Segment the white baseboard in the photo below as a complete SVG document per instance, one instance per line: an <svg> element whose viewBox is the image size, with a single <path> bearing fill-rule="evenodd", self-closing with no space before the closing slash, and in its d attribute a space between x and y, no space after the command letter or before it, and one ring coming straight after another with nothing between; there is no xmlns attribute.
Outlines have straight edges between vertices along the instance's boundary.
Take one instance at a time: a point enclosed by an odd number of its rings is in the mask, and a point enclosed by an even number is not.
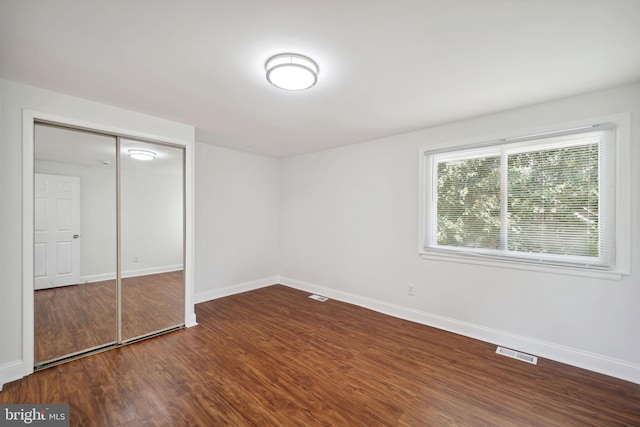
<svg viewBox="0 0 640 427"><path fill-rule="evenodd" d="M278 283L297 289L318 294L403 319L433 327L486 342L516 350L621 379L635 383L640 385L640 365L606 356L588 352L582 350L555 344L482 326L381 301L285 277L280 277Z"/></svg>
<svg viewBox="0 0 640 427"><path fill-rule="evenodd" d="M195 313L192 313L187 316L187 319L185 323L185 327L188 328L195 326L197 326L196 316Z"/></svg>
<svg viewBox="0 0 640 427"><path fill-rule="evenodd" d="M122 278L141 276L155 274L165 273L183 270L184 268L182 264L178 265L173 265L154 267L134 270L122 271Z"/></svg>
<svg viewBox="0 0 640 427"><path fill-rule="evenodd" d="M115 273L106 273L104 274L98 274L85 276L81 276L80 279L80 284L91 283L105 281L109 280L113 280L117 277Z"/></svg>
<svg viewBox="0 0 640 427"><path fill-rule="evenodd" d="M278 284L280 279L277 275L272 277L265 278L217 289L195 293L195 304L200 303L232 295L249 291L276 284Z"/></svg>
<svg viewBox="0 0 640 427"><path fill-rule="evenodd" d="M134 277L147 275L164 273L183 270L183 265L170 265L168 266L163 266L133 270L123 271L122 274L122 278ZM80 283L91 283L103 281L116 279L116 273L105 273L103 274L89 275L80 277Z"/></svg>
<svg viewBox="0 0 640 427"><path fill-rule="evenodd" d="M22 361L14 361L0 365L0 391L2 391L4 384L20 379L24 376L24 369Z"/></svg>

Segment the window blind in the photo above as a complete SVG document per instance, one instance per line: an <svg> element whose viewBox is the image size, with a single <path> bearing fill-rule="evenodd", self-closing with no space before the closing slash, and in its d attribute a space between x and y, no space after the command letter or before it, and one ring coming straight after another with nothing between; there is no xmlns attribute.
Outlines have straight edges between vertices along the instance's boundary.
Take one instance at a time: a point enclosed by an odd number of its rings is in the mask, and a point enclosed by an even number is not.
<svg viewBox="0 0 640 427"><path fill-rule="evenodd" d="M426 252L441 251L469 255L557 265L569 265L600 269L609 269L614 258L615 216L615 127L601 124L596 131L592 128L564 131L535 137L526 137L468 148L448 151L426 152L430 177L426 232L424 248Z"/></svg>

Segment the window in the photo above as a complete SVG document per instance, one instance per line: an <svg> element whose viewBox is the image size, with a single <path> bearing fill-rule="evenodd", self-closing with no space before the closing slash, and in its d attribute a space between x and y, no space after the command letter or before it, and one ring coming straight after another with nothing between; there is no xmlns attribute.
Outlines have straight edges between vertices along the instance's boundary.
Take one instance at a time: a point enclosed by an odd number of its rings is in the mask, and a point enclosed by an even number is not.
<svg viewBox="0 0 640 427"><path fill-rule="evenodd" d="M562 129L540 134L454 148L422 151L423 181L421 252L426 256L509 262L541 266L568 267L592 271L623 271L625 256L616 237L627 218L616 211L625 204L617 199L616 147L619 139L617 123L603 123L572 129Z"/></svg>

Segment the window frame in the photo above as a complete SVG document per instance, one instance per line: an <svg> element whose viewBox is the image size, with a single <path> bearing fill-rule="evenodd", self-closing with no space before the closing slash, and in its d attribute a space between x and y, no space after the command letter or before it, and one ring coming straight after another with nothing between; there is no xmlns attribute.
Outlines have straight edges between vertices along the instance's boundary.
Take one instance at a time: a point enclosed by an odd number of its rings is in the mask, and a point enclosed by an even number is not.
<svg viewBox="0 0 640 427"><path fill-rule="evenodd" d="M625 275L629 275L630 251L630 182L631 178L630 157L630 112L572 122L501 134L494 137L469 141L456 141L446 144L420 146L419 152L419 216L418 253L423 259L481 265L506 268L620 280ZM610 124L616 127L612 140L606 143L614 143L613 180L615 187L615 229L613 233L613 257L609 270L594 266L546 262L534 254L519 253L512 256L507 252L496 254L497 250L491 249L456 247L452 248L426 248L428 239L427 233L433 233L437 222L432 218L434 211L432 201L434 193L433 155L458 152L464 150L478 150L495 151L501 145L541 139L551 135L556 136L575 133L580 129L592 128L597 131L596 124Z"/></svg>

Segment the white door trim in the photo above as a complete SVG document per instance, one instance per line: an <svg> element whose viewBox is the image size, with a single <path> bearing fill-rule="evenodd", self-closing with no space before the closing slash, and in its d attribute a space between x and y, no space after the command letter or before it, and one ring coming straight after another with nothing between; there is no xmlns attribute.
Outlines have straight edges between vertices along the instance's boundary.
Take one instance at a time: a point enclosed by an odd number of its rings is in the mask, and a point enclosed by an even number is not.
<svg viewBox="0 0 640 427"><path fill-rule="evenodd" d="M194 295L194 182L195 173L194 142L157 135L64 117L31 110L23 109L23 201L22 247L23 319L23 344L22 353L23 375L33 374L34 360L34 281L33 277L34 265L33 247L34 241L34 125L37 120L52 122L73 127L102 132L118 136L150 140L184 147L185 151L185 256L184 262L185 272L185 327L196 326Z"/></svg>

